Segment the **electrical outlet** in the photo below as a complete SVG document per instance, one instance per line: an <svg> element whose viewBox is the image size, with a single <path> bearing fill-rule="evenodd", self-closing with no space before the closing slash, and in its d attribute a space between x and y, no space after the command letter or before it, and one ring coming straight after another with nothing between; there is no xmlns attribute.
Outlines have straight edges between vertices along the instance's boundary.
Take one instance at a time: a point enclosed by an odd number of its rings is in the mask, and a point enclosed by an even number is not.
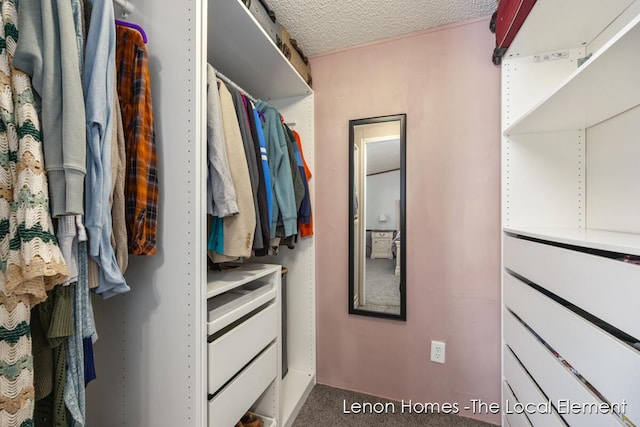
<svg viewBox="0 0 640 427"><path fill-rule="evenodd" d="M431 355L430 359L432 362L444 364L445 362L445 342L439 341L431 341Z"/></svg>

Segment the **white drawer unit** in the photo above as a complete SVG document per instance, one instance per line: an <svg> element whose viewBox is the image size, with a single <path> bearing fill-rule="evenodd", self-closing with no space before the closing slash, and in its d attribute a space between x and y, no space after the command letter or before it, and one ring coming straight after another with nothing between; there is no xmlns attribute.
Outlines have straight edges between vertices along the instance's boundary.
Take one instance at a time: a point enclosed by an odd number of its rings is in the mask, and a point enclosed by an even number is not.
<svg viewBox="0 0 640 427"><path fill-rule="evenodd" d="M208 346L208 393L213 394L224 384L237 373L262 350L270 343L276 339L278 332L278 315L277 304L271 302L268 306L213 341Z"/></svg>
<svg viewBox="0 0 640 427"><path fill-rule="evenodd" d="M209 416L208 427L234 426L242 416L246 412L277 377L277 349L273 343L243 370L218 394L209 402Z"/></svg>
<svg viewBox="0 0 640 427"><path fill-rule="evenodd" d="M233 426L248 410L276 421L280 418L279 400L281 380L281 304L280 299L281 265L247 264L224 272L213 272L208 274L207 371L207 391L209 396L208 413L208 426L215 427Z"/></svg>
<svg viewBox="0 0 640 427"><path fill-rule="evenodd" d="M391 244L393 236L392 237L393 232L389 231L371 231L372 244L371 259L380 258L393 259Z"/></svg>

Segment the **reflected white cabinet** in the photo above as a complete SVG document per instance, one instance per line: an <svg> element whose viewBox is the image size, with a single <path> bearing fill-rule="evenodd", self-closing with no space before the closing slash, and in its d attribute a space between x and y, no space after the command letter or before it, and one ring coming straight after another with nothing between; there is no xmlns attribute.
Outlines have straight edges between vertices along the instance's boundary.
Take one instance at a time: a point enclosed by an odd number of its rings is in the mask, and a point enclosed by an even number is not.
<svg viewBox="0 0 640 427"><path fill-rule="evenodd" d="M380 258L393 259L392 248L392 231L372 231L371 234L372 242L372 246L371 259Z"/></svg>

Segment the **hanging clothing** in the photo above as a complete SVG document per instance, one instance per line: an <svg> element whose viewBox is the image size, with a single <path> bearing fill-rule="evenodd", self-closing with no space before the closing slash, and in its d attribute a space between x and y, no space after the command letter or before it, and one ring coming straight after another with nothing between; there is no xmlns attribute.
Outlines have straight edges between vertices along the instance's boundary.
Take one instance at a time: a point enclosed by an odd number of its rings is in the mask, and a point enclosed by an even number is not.
<svg viewBox="0 0 640 427"><path fill-rule="evenodd" d="M263 155L262 148L258 133L257 126L262 127L260 122L256 123L253 106L246 97L242 95L243 106L248 120L253 148L256 158L259 181L258 180L257 207L259 214L256 219L261 221L260 227L256 227L256 233L254 239L254 250L256 256L263 256L268 255L268 251L270 244L270 216L267 189L267 181L264 166L268 165L266 153L266 149ZM270 185L270 177L268 181Z"/></svg>
<svg viewBox="0 0 640 427"><path fill-rule="evenodd" d="M207 190L207 213L221 218L239 213L236 199L236 193L229 168L220 107L220 100L215 72L211 65L207 63L207 151L208 167Z"/></svg>
<svg viewBox="0 0 640 427"><path fill-rule="evenodd" d="M66 406L64 402L64 392L66 380L67 360L67 339L74 334L73 313L73 286L59 286L49 292L49 298L32 310L32 317L39 317L42 332L46 337L45 344L47 349L38 349L35 345L38 341L34 341L34 366L38 367L47 366L51 371L36 370L37 377L48 376L53 377L51 393L43 397L36 396L36 401L34 415L34 425L39 426L68 426ZM38 356L52 359L52 362L40 363Z"/></svg>
<svg viewBox="0 0 640 427"><path fill-rule="evenodd" d="M286 139L289 158L291 168L294 187L294 191L296 204L296 212L300 211L299 210L305 195L305 187L303 182L304 170L301 170L302 166L301 158L299 161L296 156L295 140L289 128L283 123L285 139Z"/></svg>
<svg viewBox="0 0 640 427"><path fill-rule="evenodd" d="M262 162L266 196L267 200L268 211L269 231L270 229L270 225L273 220L273 197L272 190L271 173L269 168L268 155L263 131L261 118L255 106L251 105L252 113L254 118L252 130L255 129L257 139L260 152L260 157Z"/></svg>
<svg viewBox="0 0 640 427"><path fill-rule="evenodd" d="M125 133L127 170L125 187L127 232L129 241L129 253L139 255L153 255L157 253L156 239L157 233L157 217L159 193L157 153L156 149L148 58L146 47L140 33L133 29L118 25L116 29L117 36L116 55L116 62L118 77L117 82Z"/></svg>
<svg viewBox="0 0 640 427"><path fill-rule="evenodd" d="M313 218L310 197L309 181L312 176L311 170L308 166L304 156L301 139L300 135L293 129L292 133L294 137L300 153L304 169L307 184L305 198L301 207L302 212L299 212L299 232L301 237L311 236L314 234L313 229ZM308 204L308 212L306 207Z"/></svg>
<svg viewBox="0 0 640 427"><path fill-rule="evenodd" d="M111 0L91 0L92 8L88 34L86 40L86 48L84 76L84 93L86 109L87 161L85 224L89 235L89 254L99 267L99 285L94 292L106 298L126 292L130 290L118 265L111 242L112 230L112 222L110 200L110 192L112 183L111 168L111 142L114 129L114 111L115 39L113 4Z"/></svg>
<svg viewBox="0 0 640 427"><path fill-rule="evenodd" d="M78 57L78 61L80 76L83 76L84 62L84 46L85 42L84 40L85 36L84 5L83 0L71 0L71 5L73 16L75 34L76 38Z"/></svg>
<svg viewBox="0 0 640 427"><path fill-rule="evenodd" d="M251 186L251 193L253 198L254 208L254 212L256 219L256 226L252 246L253 250L265 248L261 238L256 238L256 236L262 236L262 224L260 216L261 212L258 196L260 181L260 173L258 169L258 163L256 158L255 147L243 99L239 91L232 87L227 87L231 94L238 123L248 168Z"/></svg>
<svg viewBox="0 0 640 427"><path fill-rule="evenodd" d="M239 257L250 258L256 225L256 218L248 166L232 97L225 84L218 80L221 111L227 153L230 170L236 192L237 202L239 210L239 214L224 218L224 254L214 253L214 262L230 261Z"/></svg>
<svg viewBox="0 0 640 427"><path fill-rule="evenodd" d="M224 218L221 218L213 216L208 216L209 227L207 247L208 251L216 252L219 254L224 254Z"/></svg>
<svg viewBox="0 0 640 427"><path fill-rule="evenodd" d="M111 242L119 269L124 274L128 266L128 245L126 219L125 185L126 177L126 148L120 102L117 95L117 87L114 83L114 106L115 128L112 134L111 149L111 167L112 185L110 195L110 200L112 223L112 231Z"/></svg>
<svg viewBox="0 0 640 427"><path fill-rule="evenodd" d="M66 355L67 359L66 383L64 389L64 398L65 404L73 421L73 427L80 427L85 425L85 396L84 373L84 356L83 337L92 335L94 326L91 317L87 311L91 309L89 302L89 291L87 279L87 238L81 219L76 217L76 232L75 243L78 248L78 281L72 285L74 298L73 305L73 317L74 333L67 341Z"/></svg>
<svg viewBox="0 0 640 427"><path fill-rule="evenodd" d="M86 168L85 110L73 13L70 0L38 1L20 1L20 12L18 16L20 27L20 42L16 48L13 65L31 76L33 87L38 96L37 101L41 107L41 117L45 165L49 184L50 209L53 216L83 214L84 181Z"/></svg>
<svg viewBox="0 0 640 427"><path fill-rule="evenodd" d="M12 0L0 0L0 25L5 29L0 37L0 91L4 94L0 99L0 153L4 153L0 158L0 225L0 286L0 380L7 384L0 393L0 423L8 427L32 424L34 401L32 345L30 330L31 307L46 298L46 290L64 281L69 274L56 240L49 211L48 185L44 169L40 125L30 79L25 73L13 68L13 57L18 39L19 27L16 3Z"/></svg>
<svg viewBox="0 0 640 427"><path fill-rule="evenodd" d="M291 141L298 170L304 187L304 191L302 200L298 210L298 221L299 225L303 223L309 224L308 223L310 219L311 209L309 191L305 167L300 149L298 145L295 137L291 129L285 125L285 127Z"/></svg>
<svg viewBox="0 0 640 427"><path fill-rule="evenodd" d="M281 219L284 226L285 237L297 234L297 212L291 166L289 159L288 150L279 112L273 107L263 101L258 101L256 107L265 115L265 121L263 126L273 189L273 212L270 231L272 239L276 236L277 220Z"/></svg>

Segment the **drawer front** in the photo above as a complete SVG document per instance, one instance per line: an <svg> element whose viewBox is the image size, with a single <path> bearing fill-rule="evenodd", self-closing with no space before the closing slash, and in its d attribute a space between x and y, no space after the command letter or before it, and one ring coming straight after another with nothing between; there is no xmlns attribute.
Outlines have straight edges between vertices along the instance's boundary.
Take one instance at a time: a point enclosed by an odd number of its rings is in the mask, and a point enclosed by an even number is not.
<svg viewBox="0 0 640 427"><path fill-rule="evenodd" d="M374 237L385 238L390 239L391 237L391 233L389 232L374 232Z"/></svg>
<svg viewBox="0 0 640 427"><path fill-rule="evenodd" d="M577 402L581 404L592 404L597 405L601 404L579 379L573 374L509 312L505 311L503 318L504 326L504 340L525 367L544 393L556 404L560 401ZM589 414L585 412L572 413L558 408L558 412L571 426L590 427L620 427L621 423L613 416L608 414Z"/></svg>
<svg viewBox="0 0 640 427"><path fill-rule="evenodd" d="M522 413L517 413L513 411L508 412L504 412L504 417L507 421L509 427L532 427L527 416ZM504 411L510 404L512 408L514 403L518 402L514 395L512 394L507 382L503 382L503 395L505 399L503 406Z"/></svg>
<svg viewBox="0 0 640 427"><path fill-rule="evenodd" d="M277 376L277 351L276 344L272 344L249 365L215 397L208 402L208 427L232 427L255 402Z"/></svg>
<svg viewBox="0 0 640 427"><path fill-rule="evenodd" d="M278 312L276 304L271 304L266 308L212 342L208 346L208 393L213 394L239 371L277 336L278 330Z"/></svg>
<svg viewBox="0 0 640 427"><path fill-rule="evenodd" d="M544 295L505 272L504 279L504 304L511 309L600 392L613 403L626 402L626 415L635 423L640 422L640 396L638 389L640 382L640 353Z"/></svg>
<svg viewBox="0 0 640 427"><path fill-rule="evenodd" d="M504 375L506 380L513 391L518 397L519 403L531 406L525 406L525 412L529 420L534 426L547 427L564 427L565 425L549 402L532 380L510 350L506 347L504 350ZM520 411L520 408L514 408L514 401L505 402L504 409L509 410L513 412Z"/></svg>
<svg viewBox="0 0 640 427"><path fill-rule="evenodd" d="M277 293L278 289L274 282L257 291L247 294L227 305L232 307L225 311L226 306L221 310L219 315L209 319L207 323L207 334L212 335L235 321L277 297Z"/></svg>
<svg viewBox="0 0 640 427"><path fill-rule="evenodd" d="M373 244L376 248L384 250L390 247L391 241L388 239L375 239L373 243Z"/></svg>
<svg viewBox="0 0 640 427"><path fill-rule="evenodd" d="M640 337L640 312L637 308L637 301L640 301L640 266L612 259L516 238L504 235L504 266L540 286L541 286L634 337Z"/></svg>

